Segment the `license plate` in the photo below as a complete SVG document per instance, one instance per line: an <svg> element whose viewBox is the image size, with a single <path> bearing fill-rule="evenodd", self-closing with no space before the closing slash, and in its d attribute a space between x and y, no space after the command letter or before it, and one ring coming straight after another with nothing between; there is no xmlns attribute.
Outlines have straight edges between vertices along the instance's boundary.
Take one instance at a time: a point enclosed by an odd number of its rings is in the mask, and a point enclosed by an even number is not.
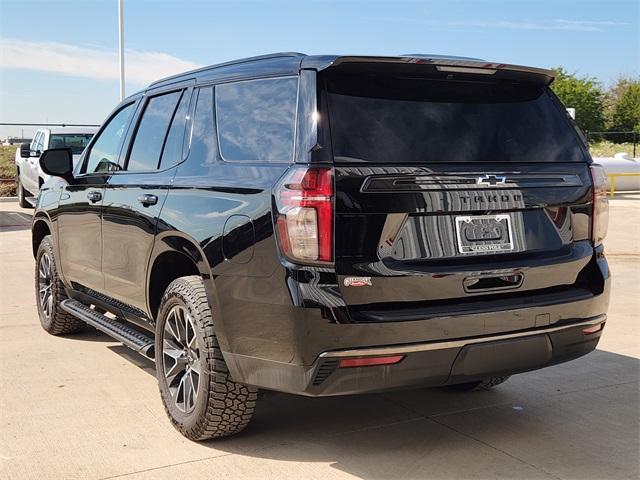
<svg viewBox="0 0 640 480"><path fill-rule="evenodd" d="M459 252L464 254L469 253L496 253L507 252L513 250L513 239L509 214L496 215L460 216L455 218L458 247Z"/></svg>

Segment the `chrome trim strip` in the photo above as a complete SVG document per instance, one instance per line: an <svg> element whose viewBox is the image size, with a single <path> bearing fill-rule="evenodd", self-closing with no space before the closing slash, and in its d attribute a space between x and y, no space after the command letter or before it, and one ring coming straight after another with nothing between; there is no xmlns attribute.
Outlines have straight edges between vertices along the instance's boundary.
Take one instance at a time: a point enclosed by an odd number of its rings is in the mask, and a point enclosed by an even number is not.
<svg viewBox="0 0 640 480"><path fill-rule="evenodd" d="M381 347L367 348L324 352L318 356L323 359L330 358L358 357L369 356L380 356L400 354L405 354L428 351L462 347L467 345L519 338L551 333L570 329L578 327L586 327L606 322L606 315L602 314L587 320L581 321L575 323L535 330L530 330L506 334L448 341Z"/></svg>
<svg viewBox="0 0 640 480"><path fill-rule="evenodd" d="M424 175L406 174L401 176L389 175L370 175L364 181L360 189L361 193L380 192L390 192L395 193L405 191L409 192L416 191L480 190L493 189L553 188L564 187L582 187L584 184L578 175L561 173L541 174L523 174L507 172L491 173L481 173L431 174ZM498 177L502 181L492 184L488 182L478 182L485 177Z"/></svg>

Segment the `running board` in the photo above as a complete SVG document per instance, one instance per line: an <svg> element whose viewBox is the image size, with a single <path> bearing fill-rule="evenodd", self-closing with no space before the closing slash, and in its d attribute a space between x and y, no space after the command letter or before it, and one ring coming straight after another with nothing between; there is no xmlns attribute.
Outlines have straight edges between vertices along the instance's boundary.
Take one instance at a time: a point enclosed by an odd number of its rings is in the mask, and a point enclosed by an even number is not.
<svg viewBox="0 0 640 480"><path fill-rule="evenodd" d="M142 354L148 358L154 361L154 339L136 330L116 319L110 318L92 309L79 301L71 299L65 299L60 305L62 309L124 344L126 346Z"/></svg>

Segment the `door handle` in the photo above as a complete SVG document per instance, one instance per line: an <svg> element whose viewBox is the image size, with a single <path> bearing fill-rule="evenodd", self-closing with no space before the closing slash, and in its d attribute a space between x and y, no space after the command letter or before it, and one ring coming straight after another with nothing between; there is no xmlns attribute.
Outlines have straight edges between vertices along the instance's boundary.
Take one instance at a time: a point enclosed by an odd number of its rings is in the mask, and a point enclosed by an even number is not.
<svg viewBox="0 0 640 480"><path fill-rule="evenodd" d="M87 198L88 198L90 202L94 203L99 201L102 199L102 195L100 192L96 191L91 191L87 193Z"/></svg>
<svg viewBox="0 0 640 480"><path fill-rule="evenodd" d="M146 207L151 206L157 204L158 198L156 195L150 194L143 194L138 197L138 201L144 206Z"/></svg>

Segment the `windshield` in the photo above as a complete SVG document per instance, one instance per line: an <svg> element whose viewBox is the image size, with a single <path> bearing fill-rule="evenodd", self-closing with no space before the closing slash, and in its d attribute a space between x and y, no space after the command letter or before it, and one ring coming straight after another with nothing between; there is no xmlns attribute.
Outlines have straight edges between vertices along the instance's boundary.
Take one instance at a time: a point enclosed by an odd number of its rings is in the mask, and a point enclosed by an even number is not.
<svg viewBox="0 0 640 480"><path fill-rule="evenodd" d="M93 136L90 132L86 134L52 134L49 143L49 148L63 148L67 147L71 148L74 155L81 154L84 149L88 144Z"/></svg>
<svg viewBox="0 0 640 480"><path fill-rule="evenodd" d="M330 128L334 159L338 162L412 163L459 162L565 162L586 161L579 138L562 108L545 86L504 81L411 77L388 74L360 75L333 74L325 77Z"/></svg>

